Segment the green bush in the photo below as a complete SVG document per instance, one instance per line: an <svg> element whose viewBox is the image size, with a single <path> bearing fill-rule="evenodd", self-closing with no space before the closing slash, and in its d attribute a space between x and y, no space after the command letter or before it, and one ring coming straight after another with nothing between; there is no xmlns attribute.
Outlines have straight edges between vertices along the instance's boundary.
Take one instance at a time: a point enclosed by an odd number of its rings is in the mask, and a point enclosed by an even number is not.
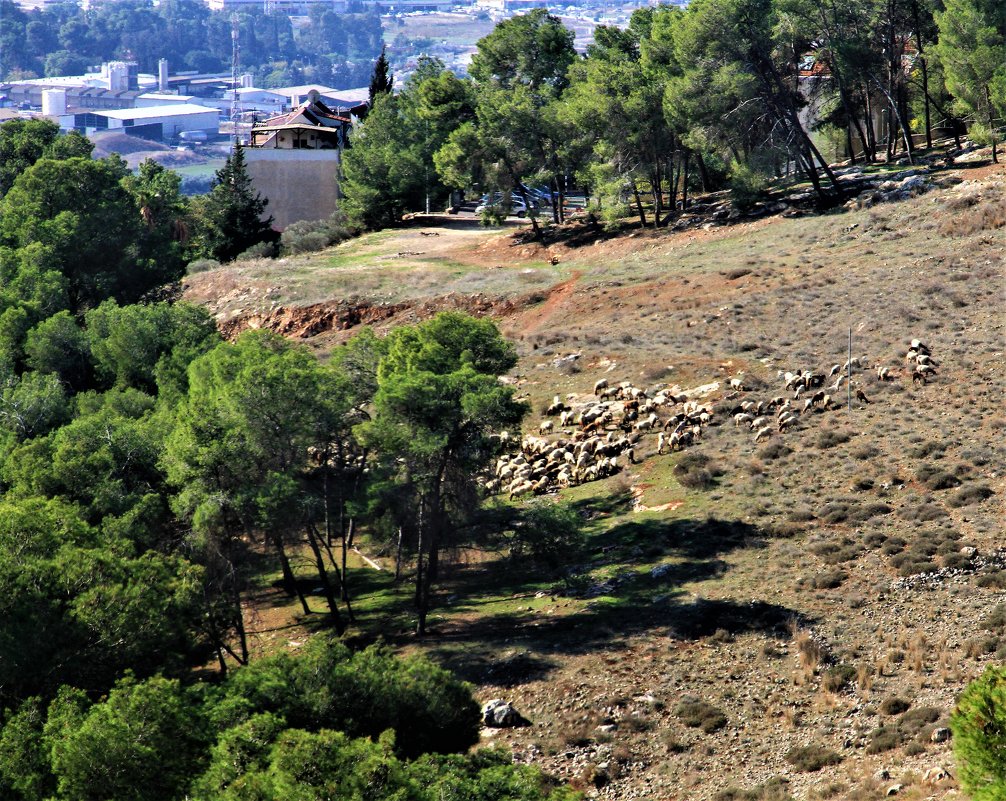
<svg viewBox="0 0 1006 801"><path fill-rule="evenodd" d="M703 732L710 734L724 727L727 723L727 717L720 709L704 701L692 699L683 700L675 709L675 713L687 727L700 728Z"/></svg>
<svg viewBox="0 0 1006 801"><path fill-rule="evenodd" d="M769 181L767 176L748 165L734 162L730 171L729 186L731 199L734 206L741 211L749 210L760 200L764 198Z"/></svg>
<svg viewBox="0 0 1006 801"><path fill-rule="evenodd" d="M792 748L786 755L786 760L797 770L803 772L816 772L827 766L839 764L842 760L841 755L825 746L813 744L808 746Z"/></svg>

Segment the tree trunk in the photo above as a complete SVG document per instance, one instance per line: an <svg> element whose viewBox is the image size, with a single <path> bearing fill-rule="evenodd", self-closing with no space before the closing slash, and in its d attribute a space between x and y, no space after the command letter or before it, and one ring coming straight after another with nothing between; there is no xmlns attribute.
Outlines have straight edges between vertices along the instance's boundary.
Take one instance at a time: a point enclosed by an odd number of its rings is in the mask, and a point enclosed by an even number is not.
<svg viewBox="0 0 1006 801"><path fill-rule="evenodd" d="M334 592L331 585L321 552L313 525L308 525L306 531L309 545L315 558L316 567L322 587L337 634L341 635L346 630L341 618Z"/></svg>
<svg viewBox="0 0 1006 801"><path fill-rule="evenodd" d="M395 580L396 582L400 581L401 574L403 543L403 529L399 525L397 533L396 561L395 564Z"/></svg>
<svg viewBox="0 0 1006 801"><path fill-rule="evenodd" d="M307 615L311 614L311 610L290 565L289 559L280 536L274 536L273 539L276 550L279 557L282 569L284 586L289 596L296 595L301 604L304 614Z"/></svg>
<svg viewBox="0 0 1006 801"><path fill-rule="evenodd" d="M423 589L425 580L423 560L424 532L423 509L424 503L420 501L418 513L417 544L417 558L415 600L418 616L416 634L423 637L426 632L426 613L425 596Z"/></svg>
<svg viewBox="0 0 1006 801"><path fill-rule="evenodd" d="M688 185L690 170L690 150L685 147L683 154L681 171L682 195L682 212L686 212L688 201Z"/></svg>
<svg viewBox="0 0 1006 801"><path fill-rule="evenodd" d="M704 193L709 191L709 181L707 169L703 158L701 152L696 152L696 162L699 169L700 183L701 188Z"/></svg>
<svg viewBox="0 0 1006 801"><path fill-rule="evenodd" d="M638 216L639 216L642 228L646 228L646 217L642 206L640 196L634 178L631 182L632 189L635 200Z"/></svg>
<svg viewBox="0 0 1006 801"><path fill-rule="evenodd" d="M349 547L348 543L351 541L354 534L355 524L355 518L350 518L348 528L348 535L343 535L341 554L342 569L340 579L342 600L348 603L349 597L347 583L347 555Z"/></svg>
<svg viewBox="0 0 1006 801"><path fill-rule="evenodd" d="M658 228L661 224L662 212L662 185L659 164L659 160L655 160L654 173L651 179L654 199L654 229Z"/></svg>

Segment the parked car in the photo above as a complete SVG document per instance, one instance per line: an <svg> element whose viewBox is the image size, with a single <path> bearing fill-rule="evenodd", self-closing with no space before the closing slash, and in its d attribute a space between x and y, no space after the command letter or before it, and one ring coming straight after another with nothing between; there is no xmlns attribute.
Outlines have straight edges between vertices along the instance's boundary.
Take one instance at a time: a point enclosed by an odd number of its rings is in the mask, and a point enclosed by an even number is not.
<svg viewBox="0 0 1006 801"><path fill-rule="evenodd" d="M496 193L491 197L487 194L482 197L480 203L475 210L475 214L481 214L491 208L499 208L501 212L507 206L507 202L502 193ZM509 199L509 214L522 218L527 215L527 207L522 198L518 195L512 195ZM532 208L537 208L532 199Z"/></svg>

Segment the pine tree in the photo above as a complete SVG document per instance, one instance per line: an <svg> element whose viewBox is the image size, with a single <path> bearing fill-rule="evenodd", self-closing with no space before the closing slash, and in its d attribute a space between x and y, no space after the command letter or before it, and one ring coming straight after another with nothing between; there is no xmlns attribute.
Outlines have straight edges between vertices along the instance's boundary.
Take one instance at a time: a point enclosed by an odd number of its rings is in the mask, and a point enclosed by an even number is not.
<svg viewBox="0 0 1006 801"><path fill-rule="evenodd" d="M263 218L268 201L256 192L247 171L242 149L237 146L216 174L211 192L206 195L197 211L197 225L196 250L199 255L213 258L219 261L229 261L257 243L276 239L276 234L272 229L273 217Z"/></svg>
<svg viewBox="0 0 1006 801"><path fill-rule="evenodd" d="M382 45L381 53L375 64L369 87L369 104L372 109L379 94L391 94L393 86L393 76L389 71L389 64L386 55L386 48Z"/></svg>

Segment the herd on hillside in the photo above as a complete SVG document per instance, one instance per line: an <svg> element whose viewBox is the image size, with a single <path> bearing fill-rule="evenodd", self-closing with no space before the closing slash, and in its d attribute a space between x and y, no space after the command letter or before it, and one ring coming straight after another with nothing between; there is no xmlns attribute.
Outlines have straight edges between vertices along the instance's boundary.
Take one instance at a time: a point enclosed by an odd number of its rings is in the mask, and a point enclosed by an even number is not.
<svg viewBox="0 0 1006 801"><path fill-rule="evenodd" d="M577 394L555 396L535 434L525 434L519 439L505 430L498 435L503 453L495 462L494 473L484 484L489 494L508 494L511 500L528 494L539 495L608 477L622 470L623 462L635 464L644 438L656 436L656 454L679 451L700 442L706 428L729 415L735 427L748 427L756 444L791 429L814 413L821 414L837 406L835 394L842 390L853 370L871 369L866 357L855 357L844 364L834 364L827 372L803 369L794 372L779 370L778 377L785 393L761 401L752 397L742 375L727 379L724 400L715 405L692 399L689 392L661 389L650 394L627 381L615 384L603 377L594 384L593 395L582 401ZM924 342L912 338L905 357L914 384L925 384L936 376L937 364ZM878 381L893 381L896 375L890 366L873 366ZM861 404L871 403L863 390L857 387L854 394Z"/></svg>

